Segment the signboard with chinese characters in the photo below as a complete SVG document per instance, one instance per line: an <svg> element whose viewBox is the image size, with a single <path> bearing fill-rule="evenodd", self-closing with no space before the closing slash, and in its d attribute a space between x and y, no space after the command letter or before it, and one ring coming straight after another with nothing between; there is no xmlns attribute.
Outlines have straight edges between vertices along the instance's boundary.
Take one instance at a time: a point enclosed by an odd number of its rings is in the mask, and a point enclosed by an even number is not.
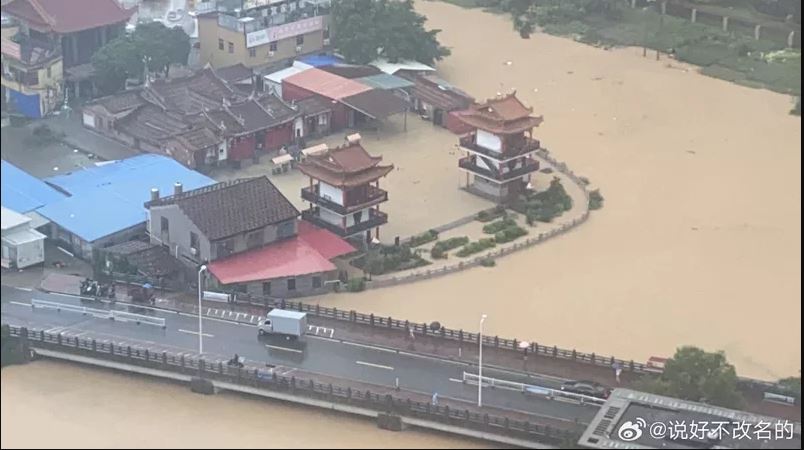
<svg viewBox="0 0 804 450"><path fill-rule="evenodd" d="M276 41L321 30L323 29L323 20L322 15L310 18L304 19L294 22L252 32L246 35L246 44L247 48L254 47Z"/></svg>
<svg viewBox="0 0 804 450"><path fill-rule="evenodd" d="M20 45L8 39L3 38L1 42L0 42L2 54L13 58L21 61L21 54Z"/></svg>

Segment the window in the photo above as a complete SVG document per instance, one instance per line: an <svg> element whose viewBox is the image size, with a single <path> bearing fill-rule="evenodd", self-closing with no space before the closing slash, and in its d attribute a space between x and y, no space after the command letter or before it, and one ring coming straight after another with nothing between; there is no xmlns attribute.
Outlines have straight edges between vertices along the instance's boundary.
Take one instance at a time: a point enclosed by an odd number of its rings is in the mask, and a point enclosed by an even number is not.
<svg viewBox="0 0 804 450"><path fill-rule="evenodd" d="M169 220L165 217L161 217L160 224L160 230L162 234L169 234Z"/></svg>
<svg viewBox="0 0 804 450"><path fill-rule="evenodd" d="M281 239L293 236L295 229L294 230L295 221L291 220L292 221L287 221L282 223L278 225L277 230L277 239Z"/></svg>
<svg viewBox="0 0 804 450"><path fill-rule="evenodd" d="M248 249L259 248L264 242L264 234L263 229L261 229L247 234L246 239L246 245Z"/></svg>
<svg viewBox="0 0 804 450"><path fill-rule="evenodd" d="M312 277L312 284L313 288L320 288L322 284L322 281L320 276L316 276Z"/></svg>
<svg viewBox="0 0 804 450"><path fill-rule="evenodd" d="M199 249L199 238L197 234L193 232L190 232L190 248L196 250L197 253Z"/></svg>
<svg viewBox="0 0 804 450"><path fill-rule="evenodd" d="M256 48L250 48L249 51L249 57L253 58L256 57Z"/></svg>
<svg viewBox="0 0 804 450"><path fill-rule="evenodd" d="M228 42L228 53L232 54L233 52L234 54L234 44L232 42Z"/></svg>
<svg viewBox="0 0 804 450"><path fill-rule="evenodd" d="M231 239L225 239L227 240L220 241L216 243L216 258L220 258L228 256L232 254L234 250L234 241Z"/></svg>
<svg viewBox="0 0 804 450"><path fill-rule="evenodd" d="M287 280L287 290L290 291L295 291L296 289L296 282L295 278L291 278Z"/></svg>
<svg viewBox="0 0 804 450"><path fill-rule="evenodd" d="M218 39L218 46L219 50L224 50L224 40L222 39Z"/></svg>
<svg viewBox="0 0 804 450"><path fill-rule="evenodd" d="M304 43L304 35L300 35L296 37L296 45L299 46L303 45Z"/></svg>
<svg viewBox="0 0 804 450"><path fill-rule="evenodd" d="M271 294L271 282L263 282L262 285L262 294L265 296L270 296Z"/></svg>
<svg viewBox="0 0 804 450"><path fill-rule="evenodd" d="M273 52L277 51L278 46L277 45L277 41L274 41L269 43L269 51Z"/></svg>

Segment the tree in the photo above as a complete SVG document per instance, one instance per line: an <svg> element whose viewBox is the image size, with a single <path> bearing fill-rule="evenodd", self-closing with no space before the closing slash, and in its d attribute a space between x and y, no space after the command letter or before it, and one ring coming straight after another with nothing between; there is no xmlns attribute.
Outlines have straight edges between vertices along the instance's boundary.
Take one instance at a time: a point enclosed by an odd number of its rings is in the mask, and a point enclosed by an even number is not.
<svg viewBox="0 0 804 450"><path fill-rule="evenodd" d="M105 93L112 93L120 89L127 78L142 78L144 71L144 62L147 57L149 71L158 71L167 76L171 64L186 64L191 45L188 37L180 28L167 28L160 21L138 25L134 32L130 35L121 36L109 42L92 56L92 63L96 73L96 79L99 89Z"/></svg>
<svg viewBox="0 0 804 450"><path fill-rule="evenodd" d="M664 371L659 378L645 379L642 389L658 394L694 401L698 401L723 407L738 408L743 404L743 399L737 388L737 378L734 366L728 363L723 352L710 353L692 346L686 346L678 349L673 357L666 362Z"/></svg>
<svg viewBox="0 0 804 450"><path fill-rule="evenodd" d="M332 15L335 32L333 40L340 53L351 63L366 64L378 58L385 58L392 62L407 59L415 60L425 64L431 64L451 54L448 49L440 45L437 39L438 30L426 30L424 26L426 18L415 11L411 0L402 1L390 0L344 0L333 3Z"/></svg>

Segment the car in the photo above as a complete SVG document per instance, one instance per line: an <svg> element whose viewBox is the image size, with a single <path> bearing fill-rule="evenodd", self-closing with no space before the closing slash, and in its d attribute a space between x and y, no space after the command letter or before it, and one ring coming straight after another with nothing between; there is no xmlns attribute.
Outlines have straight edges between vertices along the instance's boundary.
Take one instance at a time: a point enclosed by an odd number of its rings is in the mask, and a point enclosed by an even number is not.
<svg viewBox="0 0 804 450"><path fill-rule="evenodd" d="M590 396L603 399L608 398L611 392L611 389L599 383L591 381L566 381L561 386L561 390L565 392Z"/></svg>

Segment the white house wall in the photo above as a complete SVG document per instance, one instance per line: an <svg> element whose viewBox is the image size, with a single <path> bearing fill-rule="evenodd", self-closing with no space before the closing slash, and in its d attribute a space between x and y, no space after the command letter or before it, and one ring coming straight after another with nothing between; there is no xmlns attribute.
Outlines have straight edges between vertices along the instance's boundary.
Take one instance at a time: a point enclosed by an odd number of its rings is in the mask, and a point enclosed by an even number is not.
<svg viewBox="0 0 804 450"><path fill-rule="evenodd" d="M340 189L323 182L319 182L319 194L320 196L340 205L344 205L343 191Z"/></svg>
<svg viewBox="0 0 804 450"><path fill-rule="evenodd" d="M501 152L502 144L501 139L497 136L491 133L478 129L476 135L476 144L484 148L494 151Z"/></svg>

